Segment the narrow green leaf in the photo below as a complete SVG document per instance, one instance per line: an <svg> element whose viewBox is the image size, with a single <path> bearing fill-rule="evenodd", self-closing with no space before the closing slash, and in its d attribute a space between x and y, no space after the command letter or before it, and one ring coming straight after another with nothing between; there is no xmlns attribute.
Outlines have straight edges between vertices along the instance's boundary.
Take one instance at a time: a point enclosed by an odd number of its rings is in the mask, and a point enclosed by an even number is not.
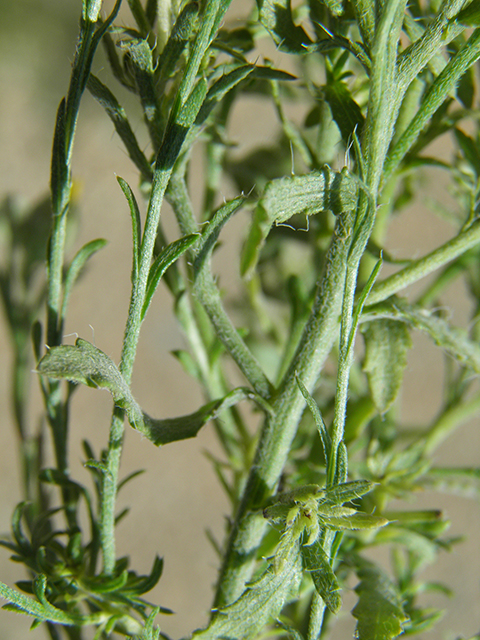
<svg viewBox="0 0 480 640"><path fill-rule="evenodd" d="M11 525L13 536L18 547L24 554L29 555L32 553L32 546L23 531L21 521L25 511L28 507L28 503L24 502L20 502L16 507L13 513Z"/></svg>
<svg viewBox="0 0 480 640"><path fill-rule="evenodd" d="M244 592L237 601L230 605L215 611L211 622L205 630L198 631L193 634L192 640L235 640L241 638L254 638L267 623L277 618L286 602L297 593L301 579L301 565L298 545L292 545L288 552L288 556L284 560L281 570L277 571L270 564L259 579L249 584Z"/></svg>
<svg viewBox="0 0 480 640"><path fill-rule="evenodd" d="M164 564L163 559L156 555L150 574L145 576L139 576L129 583L123 591L124 594L133 597L138 597L152 590L158 583L162 575ZM162 608L162 612L167 612L168 610Z"/></svg>
<svg viewBox="0 0 480 640"><path fill-rule="evenodd" d="M359 322L364 307L369 294L373 287L383 264L383 258L381 254L380 257L375 266L369 278L360 295L354 310L353 315L352 323L348 339L346 352L349 353L354 343Z"/></svg>
<svg viewBox="0 0 480 640"><path fill-rule="evenodd" d="M359 559L357 572L360 582L355 589L360 599L351 613L358 621L356 628L355 637L359 640L391 640L401 634L408 619L402 608L401 597L393 583L379 567L363 559Z"/></svg>
<svg viewBox="0 0 480 640"><path fill-rule="evenodd" d="M121 47L126 51L125 62L132 71L138 94L140 98L145 118L155 151L160 148L162 141L162 131L160 125L162 122L160 106L158 100L155 84L152 49L146 39L135 38L127 41L121 41Z"/></svg>
<svg viewBox="0 0 480 640"><path fill-rule="evenodd" d="M184 439L195 437L201 428L208 422L213 419L224 410L229 408L244 399L249 398L258 402L260 406L264 405L262 399L257 396L250 389L238 387L221 399L210 402L194 413L175 418L155 420L144 414L142 423L137 424L136 428L143 433L156 445L162 445Z"/></svg>
<svg viewBox="0 0 480 640"><path fill-rule="evenodd" d="M144 320L154 294L162 277L167 269L197 241L199 240L199 234L192 234L183 237L171 243L161 251L150 268L147 284L144 304L142 310L141 318Z"/></svg>
<svg viewBox="0 0 480 640"><path fill-rule="evenodd" d="M295 215L300 214L308 216L329 210L336 214L342 211L355 209L357 202L357 183L350 175L346 169L339 173L333 172L326 166L322 171L313 171L307 175L286 177L274 180L268 183L254 213L252 223L242 252L241 265L241 273L247 277L251 276L256 265L262 248L273 224L282 224Z"/></svg>
<svg viewBox="0 0 480 640"><path fill-rule="evenodd" d="M160 611L160 607L155 607L152 611L148 618L146 622L143 630L140 635L131 636L131 640L159 640L160 636L160 628L154 627L154 621L156 617Z"/></svg>
<svg viewBox="0 0 480 640"><path fill-rule="evenodd" d="M304 397L311 412L318 430L320 437L322 443L327 472L328 474L328 466L330 461L331 445L331 439L318 406L298 376L296 376L297 383L303 396Z"/></svg>
<svg viewBox="0 0 480 640"><path fill-rule="evenodd" d="M66 102L64 97L58 106L53 143L51 165L51 169L50 184L52 196L52 210L57 215L62 215L66 212L63 208L62 197L63 189L68 179L68 168L66 160L66 132L65 128L66 124Z"/></svg>
<svg viewBox="0 0 480 640"><path fill-rule="evenodd" d="M325 501L337 505L341 505L345 503L354 501L367 494L375 488L376 483L365 480L354 480L356 481L344 482L326 490L325 495Z"/></svg>
<svg viewBox="0 0 480 640"><path fill-rule="evenodd" d="M480 3L476 0L472 0L470 3L451 19L452 22L456 22L464 26L471 27L480 27Z"/></svg>
<svg viewBox="0 0 480 640"><path fill-rule="evenodd" d="M112 122L118 135L124 144L129 156L141 173L143 179L147 181L151 181L153 176L153 171L138 143L125 112L111 91L97 78L92 74L90 74L87 85L87 87L92 95L105 110Z"/></svg>
<svg viewBox="0 0 480 640"><path fill-rule="evenodd" d="M319 514L321 525L329 529L338 531L347 530L367 530L380 528L386 526L389 521L385 518L381 516L377 516L363 513L352 510L351 514L349 513L342 515Z"/></svg>
<svg viewBox="0 0 480 640"><path fill-rule="evenodd" d="M288 53L296 53L305 54L307 46L311 44L311 40L302 27L295 25L293 21L291 4L290 0L257 0L260 21L270 34L279 49Z"/></svg>
<svg viewBox="0 0 480 640"><path fill-rule="evenodd" d="M308 571L311 576L317 592L321 597L330 611L335 614L340 610L341 606L340 587L337 578L323 549L320 541L316 540L312 545L303 545L301 549L306 571Z"/></svg>
<svg viewBox="0 0 480 640"><path fill-rule="evenodd" d="M398 166L417 139L430 119L446 100L456 84L470 66L474 64L480 55L480 29L475 29L465 44L450 60L428 90L416 114L405 131L389 152L384 167L384 179L386 180Z"/></svg>
<svg viewBox="0 0 480 640"><path fill-rule="evenodd" d="M477 142L461 130L455 127L454 132L456 140L464 155L466 160L471 166L475 172L477 179L480 177L480 154ZM480 13L480 6L479 11Z"/></svg>
<svg viewBox="0 0 480 640"><path fill-rule="evenodd" d="M66 316L69 299L74 286L84 267L89 258L95 253L107 245L107 241L103 239L96 239L85 244L77 253L69 266L65 280L62 307L61 317L64 322Z"/></svg>
<svg viewBox="0 0 480 640"><path fill-rule="evenodd" d="M171 351L171 354L179 361L183 368L186 373L194 379L201 381L201 373L199 369L198 365L196 361L193 357L190 352L182 349Z"/></svg>
<svg viewBox="0 0 480 640"><path fill-rule="evenodd" d="M362 330L365 339L366 353L363 367L367 374L371 394L378 411L382 415L388 410L395 400L402 383L404 370L406 365L407 352L411 345L411 339L409 329L405 324L401 325L391 320L376 320L366 324Z"/></svg>
<svg viewBox="0 0 480 640"><path fill-rule="evenodd" d="M105 614L101 612L88 615L80 615L66 612L57 608L50 604L46 598L45 593L46 581L45 576L40 576L35 582L35 592L40 601L24 595L0 582L0 596L9 602L1 608L32 616L38 620L78 627L100 623Z"/></svg>
<svg viewBox="0 0 480 640"><path fill-rule="evenodd" d="M123 178L117 176L117 180L127 200L129 206L132 225L132 238L133 242L132 261L132 268L131 279L132 283L137 281L140 256L141 232L141 218L139 208L134 194L131 188Z"/></svg>
<svg viewBox="0 0 480 640"><path fill-rule="evenodd" d="M322 87L322 94L325 100L329 105L333 118L339 129L344 143L347 147L351 142L354 131L360 137L363 128L365 119L359 106L354 100L348 87L342 80L334 80Z"/></svg>
<svg viewBox="0 0 480 640"><path fill-rule="evenodd" d="M188 41L194 36L197 25L198 12L199 8L197 2L189 2L181 11L176 20L169 38L158 60L156 71L155 71L160 89L163 88L166 82L173 74Z"/></svg>

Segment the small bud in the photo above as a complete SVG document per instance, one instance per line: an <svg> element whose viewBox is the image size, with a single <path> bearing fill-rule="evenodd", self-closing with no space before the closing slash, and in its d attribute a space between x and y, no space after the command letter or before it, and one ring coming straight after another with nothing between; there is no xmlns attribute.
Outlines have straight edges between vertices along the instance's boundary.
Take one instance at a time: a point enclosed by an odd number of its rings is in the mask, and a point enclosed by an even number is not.
<svg viewBox="0 0 480 640"><path fill-rule="evenodd" d="M102 4L102 0L84 0L83 5L83 19L89 22L93 23L97 22Z"/></svg>

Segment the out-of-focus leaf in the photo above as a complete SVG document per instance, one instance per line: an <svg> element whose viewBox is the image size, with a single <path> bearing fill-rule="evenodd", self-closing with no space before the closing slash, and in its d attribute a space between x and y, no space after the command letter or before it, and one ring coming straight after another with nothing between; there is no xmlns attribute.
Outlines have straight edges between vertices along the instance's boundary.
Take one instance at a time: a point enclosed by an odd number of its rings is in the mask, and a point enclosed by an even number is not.
<svg viewBox="0 0 480 640"><path fill-rule="evenodd" d="M306 51L306 46L310 45L311 41L303 28L294 24L293 20L290 0L257 0L260 21L271 35L274 41L281 50L290 53L297 53L304 54Z"/></svg>
<svg viewBox="0 0 480 640"><path fill-rule="evenodd" d="M351 613L358 621L355 636L359 640L391 640L401 634L408 619L402 607L402 599L395 585L379 567L362 559L357 570L360 581L355 590L359 596L359 600Z"/></svg>
<svg viewBox="0 0 480 640"><path fill-rule="evenodd" d="M480 468L434 468L430 469L420 480L420 484L424 488L469 498L478 498L480 495Z"/></svg>
<svg viewBox="0 0 480 640"><path fill-rule="evenodd" d="M292 545L280 571L276 571L270 564L259 579L249 584L246 590L238 600L232 604L215 611L211 622L205 630L198 631L193 634L192 640L236 640L240 638L254 638L267 623L278 617L285 603L297 593L301 579L301 565L298 545Z"/></svg>
<svg viewBox="0 0 480 640"><path fill-rule="evenodd" d="M456 22L464 26L471 27L476 27L480 26L480 4L477 0L473 0L457 14L450 20Z"/></svg>
<svg viewBox="0 0 480 640"><path fill-rule="evenodd" d="M366 371L373 400L380 414L384 414L395 400L403 380L403 374L406 364L407 352L411 345L411 339L408 327L390 320L376 320L366 324L362 329L365 341L366 349L364 364L364 370Z"/></svg>
<svg viewBox="0 0 480 640"><path fill-rule="evenodd" d="M319 514L319 518L321 525L329 529L340 531L345 530L366 530L380 528L386 526L389 522L385 517L358 512L352 509L352 513L346 513L345 515L325 514L323 513Z"/></svg>
<svg viewBox="0 0 480 640"><path fill-rule="evenodd" d="M480 154L478 144L469 135L465 134L462 130L455 128L454 132L457 142L463 153L467 161L471 166L475 172L477 179L480 175Z"/></svg>
<svg viewBox="0 0 480 640"><path fill-rule="evenodd" d="M317 540L312 545L303 545L301 549L306 571L308 571L311 576L317 592L321 597L330 611L335 614L339 611L341 607L340 586L336 576L321 545L321 541Z"/></svg>

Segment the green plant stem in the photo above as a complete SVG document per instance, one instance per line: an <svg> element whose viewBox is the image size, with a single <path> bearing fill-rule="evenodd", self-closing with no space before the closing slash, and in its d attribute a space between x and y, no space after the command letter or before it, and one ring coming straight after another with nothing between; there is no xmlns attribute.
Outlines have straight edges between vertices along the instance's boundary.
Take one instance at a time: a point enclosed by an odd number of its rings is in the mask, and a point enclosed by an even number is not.
<svg viewBox="0 0 480 640"><path fill-rule="evenodd" d="M297 374L309 391L313 388L338 332L338 316L342 304L347 258L352 234L353 212L344 212L338 216L331 244L327 254L323 277L319 285L311 314L305 328L294 359L272 401L273 415L266 418L260 436L255 456L231 533L220 576L215 599L215 607L224 606L239 597L251 576L256 559L257 550L265 530L266 522L259 510L266 498L275 492L305 405L296 380Z"/></svg>
<svg viewBox="0 0 480 640"><path fill-rule="evenodd" d="M470 226L467 230L463 231L451 240L436 249L422 258L416 261L389 277L374 286L368 298L368 305L375 304L384 300L448 263L478 244L480 241L480 220Z"/></svg>
<svg viewBox="0 0 480 640"><path fill-rule="evenodd" d="M418 77L422 70L439 52L441 48L445 46L464 31L464 26L459 24L451 23L450 19L458 13L464 4L464 0L447 0L442 6L437 16L424 32L404 51L400 55L398 61L399 90L402 95L414 79ZM411 28L415 29L415 35L421 32L421 28L414 20L409 17Z"/></svg>
<svg viewBox="0 0 480 640"><path fill-rule="evenodd" d="M202 323L198 321L189 299L183 279L177 269L178 291L174 293L176 300L176 314L187 338L191 350L199 369L200 380L209 401L223 396L228 392L222 377L219 364L211 364L208 352L208 342L211 342L212 335L207 335L202 329ZM183 168L176 167L169 184L167 198L173 209L180 227L184 235L198 233L198 226L196 222L186 185ZM237 439L240 430L241 439L245 440L246 432L239 416L232 409L223 413L221 420L214 420L215 429L226 454L230 459L238 455L238 446ZM193 260L196 254L194 246L191 251Z"/></svg>
<svg viewBox="0 0 480 640"><path fill-rule="evenodd" d="M463 423L470 419L480 411L480 394L476 394L474 397L466 401L462 399L456 404L444 411L431 427L424 439L423 451L426 456L430 455L453 431Z"/></svg>
<svg viewBox="0 0 480 640"><path fill-rule="evenodd" d="M50 347L61 344L64 320L62 312L64 254L65 250L67 215L69 210L71 194L71 164L74 140L81 99L85 88L95 51L102 34L106 31L118 12L121 0L118 0L108 20L100 28L97 22L98 12L92 9L81 22L79 40L74 60L67 98L62 100L58 109L52 154L51 173L52 225L47 264L47 342ZM68 411L69 395L64 401L59 381L51 381L44 389L48 421L52 430L57 468L68 473ZM76 526L75 508L68 487L62 487L62 494L69 526Z"/></svg>
<svg viewBox="0 0 480 640"><path fill-rule="evenodd" d="M159 159L155 168L151 194L140 252L138 277L133 286L119 369L126 381L130 383L140 330L148 276L153 257L153 253L163 199L173 167L172 157L166 156L171 162L165 162L160 149ZM115 542L115 507L118 478L124 431L124 411L115 407L111 423L106 468L103 479L101 510L101 537L104 573L108 575L114 572L116 559Z"/></svg>
<svg viewBox="0 0 480 640"><path fill-rule="evenodd" d="M140 255L137 280L133 283L128 316L124 337L121 359L119 368L126 381L130 384L139 336L148 277L152 261L163 199L176 162L180 155L183 143L190 128L194 123L201 104L193 95L195 90L194 83L200 66L228 3L213 0L206 5L200 29L193 44L192 54L188 62L173 105L164 138L156 160L144 231L140 248ZM103 568L106 575L114 573L116 559L115 540L115 508L118 477L124 431L124 415L122 410L115 408L112 416L106 465L106 470L103 477L100 524L100 533L103 556Z"/></svg>

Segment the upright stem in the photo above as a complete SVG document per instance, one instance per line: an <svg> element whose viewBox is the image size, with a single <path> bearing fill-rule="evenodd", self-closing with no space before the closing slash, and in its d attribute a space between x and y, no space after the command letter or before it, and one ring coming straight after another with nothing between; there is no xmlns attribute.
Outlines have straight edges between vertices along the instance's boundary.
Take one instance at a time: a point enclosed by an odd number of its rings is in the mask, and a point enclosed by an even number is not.
<svg viewBox="0 0 480 640"><path fill-rule="evenodd" d="M256 558L257 551L264 533L266 521L258 510L266 499L275 491L288 456L305 404L296 381L297 374L310 391L315 384L337 334L338 328L338 316L341 308L346 266L353 226L353 212L348 211L338 215L335 230L327 256L323 275L309 320L305 327L296 355L279 388L271 401L274 414L267 418L262 429L256 453L230 537L216 593L215 606L220 607L232 602L241 595L246 582L250 579Z"/></svg>
<svg viewBox="0 0 480 640"><path fill-rule="evenodd" d="M148 277L152 260L162 204L175 163L179 156L185 139L190 128L194 123L201 106L201 100L195 92L195 85L199 69L229 2L222 3L218 0L211 0L205 5L200 28L192 45L191 54L187 64L170 113L170 117L161 147L157 156L141 247L137 280L133 284L120 364L120 370L127 383L130 384L139 336ZM100 533L103 555L103 569L106 574L112 574L115 569L116 558L115 543L115 512L116 494L124 430L122 410L115 408L113 413L110 430L109 445L103 482L101 506ZM206 83L200 79L199 83Z"/></svg>

